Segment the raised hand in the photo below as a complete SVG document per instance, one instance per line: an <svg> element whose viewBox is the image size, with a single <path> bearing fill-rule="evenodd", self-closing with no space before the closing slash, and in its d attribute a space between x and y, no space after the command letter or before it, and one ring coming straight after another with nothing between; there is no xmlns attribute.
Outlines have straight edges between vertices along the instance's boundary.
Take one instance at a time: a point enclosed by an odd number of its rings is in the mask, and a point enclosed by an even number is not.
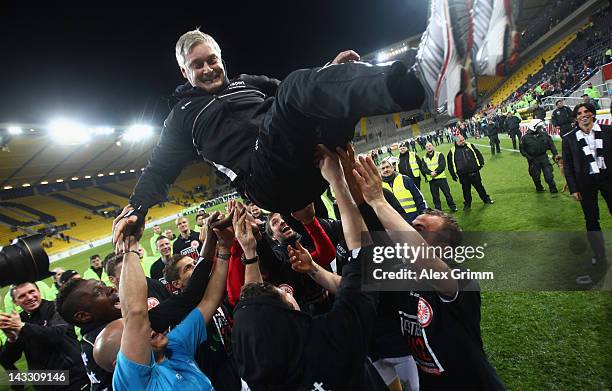
<svg viewBox="0 0 612 391"><path fill-rule="evenodd" d="M220 220L212 224L212 228L214 233L218 239L218 245L229 252L233 244L235 237L233 230L231 226L231 218L229 225L225 226L224 222L228 220L226 216L222 214L219 215Z"/></svg>
<svg viewBox="0 0 612 391"><path fill-rule="evenodd" d="M299 211L293 212L291 214L295 219L306 225L312 223L315 218L315 210L314 203L312 203L307 206Z"/></svg>
<svg viewBox="0 0 612 391"><path fill-rule="evenodd" d="M377 168L373 161L370 157L364 158L365 157L360 157L358 162L356 162L356 167L353 171L353 174L366 202L370 204L377 201L384 200L384 197L382 187L382 181Z"/></svg>
<svg viewBox="0 0 612 391"><path fill-rule="evenodd" d="M324 179L330 184L335 183L339 181L343 181L343 173L342 168L339 161L338 155L330 151L327 147L322 144L317 144L315 151L315 160L318 164L319 168Z"/></svg>
<svg viewBox="0 0 612 391"><path fill-rule="evenodd" d="M290 245L288 247L288 251L289 257L291 264L292 269L298 272L303 273L310 273L315 270L316 266L308 250L303 247L299 241L298 241L295 248Z"/></svg>
<svg viewBox="0 0 612 391"><path fill-rule="evenodd" d="M236 238L243 249L246 257L251 258L256 255L257 242L252 230L251 224L247 221L247 213L245 207L240 210L235 210L232 222Z"/></svg>
<svg viewBox="0 0 612 391"><path fill-rule="evenodd" d="M361 58L360 57L358 53L352 50L348 50L340 52L337 56L336 56L332 62L332 64L339 64L353 61L357 61Z"/></svg>
<svg viewBox="0 0 612 391"><path fill-rule="evenodd" d="M115 253L120 254L128 250L124 246L126 237L130 235L135 236L138 241L141 238L144 230L144 222L138 221L138 216L134 214L134 209L131 205L127 205L118 216L114 219L112 227L112 242L115 247Z"/></svg>

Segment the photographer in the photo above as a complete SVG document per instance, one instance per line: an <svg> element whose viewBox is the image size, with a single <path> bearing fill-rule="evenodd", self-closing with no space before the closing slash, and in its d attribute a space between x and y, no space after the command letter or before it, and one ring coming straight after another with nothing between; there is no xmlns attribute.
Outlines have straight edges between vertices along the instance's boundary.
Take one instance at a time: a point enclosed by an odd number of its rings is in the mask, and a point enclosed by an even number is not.
<svg viewBox="0 0 612 391"><path fill-rule="evenodd" d="M0 313L0 328L8 337L7 343L0 351L0 361L3 366L14 364L24 352L29 370L68 370L70 385L52 388L48 386L33 386L37 390L61 389L70 390L82 390L90 384L81 360L79 346L73 327L65 322L56 311L54 303L41 298L41 294L38 288L34 283L28 282L10 287L10 294L15 304L23 310L22 314L10 313Z"/></svg>

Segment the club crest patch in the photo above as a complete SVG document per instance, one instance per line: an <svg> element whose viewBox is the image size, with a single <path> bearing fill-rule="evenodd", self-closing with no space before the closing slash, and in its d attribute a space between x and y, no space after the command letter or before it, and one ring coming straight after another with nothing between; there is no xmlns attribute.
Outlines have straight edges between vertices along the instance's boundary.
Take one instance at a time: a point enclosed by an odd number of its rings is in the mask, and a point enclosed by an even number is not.
<svg viewBox="0 0 612 391"><path fill-rule="evenodd" d="M431 307L429 303L422 297L420 297L418 302L417 311L417 317L420 325L424 328L428 326L431 322L433 317L433 312Z"/></svg>

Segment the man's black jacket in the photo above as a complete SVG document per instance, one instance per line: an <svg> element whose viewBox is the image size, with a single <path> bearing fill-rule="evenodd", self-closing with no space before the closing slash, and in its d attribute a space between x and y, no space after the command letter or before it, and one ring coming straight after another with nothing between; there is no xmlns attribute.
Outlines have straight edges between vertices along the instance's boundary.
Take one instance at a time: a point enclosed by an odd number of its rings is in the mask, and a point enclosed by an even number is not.
<svg viewBox="0 0 612 391"><path fill-rule="evenodd" d="M538 119L545 120L546 115L546 111L541 107L538 107L533 109L533 117L534 119Z"/></svg>
<svg viewBox="0 0 612 391"><path fill-rule="evenodd" d="M509 135L514 134L520 134L520 130L519 125L521 120L517 117L513 115L514 116L507 117L504 124L505 128Z"/></svg>
<svg viewBox="0 0 612 391"><path fill-rule="evenodd" d="M13 343L7 342L0 352L3 362L13 363L19 359L24 352L29 370L69 370L70 385L84 385L88 383L87 376L81 358L81 354L78 341L73 326L64 321L56 311L54 303L46 300L42 300L39 308L29 314L25 311L20 314L21 320L26 324L22 327L18 339Z"/></svg>
<svg viewBox="0 0 612 391"><path fill-rule="evenodd" d="M448 152L447 159L448 161L449 173L454 180L459 175L470 174L479 171L484 164L484 159L480 151L472 144L473 151L464 144L462 147L455 144L454 155L452 149Z"/></svg>
<svg viewBox="0 0 612 391"><path fill-rule="evenodd" d="M570 193L580 192L590 188L592 184L590 180L591 176L587 159L582 150L576 137L576 132L581 131L577 127L562 138L562 155L564 163L564 172ZM603 153L604 161L607 167L607 170L601 170L601 175L609 181L612 181L612 126L608 125L600 125L603 145Z"/></svg>
<svg viewBox="0 0 612 391"><path fill-rule="evenodd" d="M550 149L555 157L557 154L557 149L551 137L545 132L541 130L537 130L536 132L529 131L522 137L519 149L521 154L528 159L532 159L539 156L546 154L546 151Z"/></svg>
<svg viewBox="0 0 612 391"><path fill-rule="evenodd" d="M551 117L551 121L554 126L571 126L574 121L573 113L571 109L567 106L563 106L554 110Z"/></svg>
<svg viewBox="0 0 612 391"><path fill-rule="evenodd" d="M263 76L242 75L230 82L226 80L225 86L214 95L188 84L177 88L175 95L179 100L164 122L162 133L149 161L128 202L145 213L149 207L167 199L168 191L185 166L199 154L210 164L232 182L249 172L250 157L252 152L256 147L256 142L264 115L273 101L270 97L274 95L280 81Z"/></svg>

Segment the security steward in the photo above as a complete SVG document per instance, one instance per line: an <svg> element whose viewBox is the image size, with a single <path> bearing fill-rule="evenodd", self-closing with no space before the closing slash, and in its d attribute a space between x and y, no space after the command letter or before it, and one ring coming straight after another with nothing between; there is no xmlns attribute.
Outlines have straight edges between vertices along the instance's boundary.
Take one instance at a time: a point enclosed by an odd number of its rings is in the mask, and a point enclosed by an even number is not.
<svg viewBox="0 0 612 391"><path fill-rule="evenodd" d="M544 178L549 187L550 193L559 193L554 180L552 166L546 153L550 149L556 162L559 160L557 150L550 136L544 130L545 122L536 118L528 125L529 131L521 138L520 149L520 153L527 158L529 165L529 173L533 180L536 187L536 192L545 192L541 182L541 172L544 172Z"/></svg>
<svg viewBox="0 0 612 391"><path fill-rule="evenodd" d="M500 130L494 118L487 118L487 124L485 130L486 134L489 139L489 141L491 148L491 154L493 155L501 153L499 136L498 135Z"/></svg>
<svg viewBox="0 0 612 391"><path fill-rule="evenodd" d="M434 146L428 142L426 146L427 152L423 159L423 164L421 168L422 172L429 184L434 204L435 209L441 210L441 202L439 192L442 191L446 199L448 205L451 211L455 212L458 210L451 194L449 186L446 177L446 162L443 154L434 150Z"/></svg>
<svg viewBox="0 0 612 391"><path fill-rule="evenodd" d="M406 213L405 219L409 224L419 215L423 213L427 206L423 196L411 177L397 173L391 157L387 157L383 161L380 166L383 187L391 191L398 200Z"/></svg>
<svg viewBox="0 0 612 391"><path fill-rule="evenodd" d="M521 120L513 111L508 111L506 119L504 123L504 126L508 134L512 141L513 149L517 149L517 139L520 144L521 134L519 125Z"/></svg>
<svg viewBox="0 0 612 391"><path fill-rule="evenodd" d="M493 204L494 202L487 193L483 185L479 171L484 165L484 159L480 151L473 145L465 140L463 136L459 135L447 156L449 173L455 182L458 178L462 186L462 190L464 199L464 210L470 209L472 201L471 187L474 187L485 204Z"/></svg>
<svg viewBox="0 0 612 391"><path fill-rule="evenodd" d="M418 189L420 190L421 177L420 172L420 168L422 165L422 161L420 157L414 152L408 150L407 146L401 146L399 149L400 153L398 166L400 174L407 176L411 178Z"/></svg>
<svg viewBox="0 0 612 391"><path fill-rule="evenodd" d="M553 112L551 118L551 122L554 127L558 130L561 137L565 136L565 135L573 130L574 123L574 119L572 110L568 107L564 105L564 100L559 98L556 102L556 108Z"/></svg>

